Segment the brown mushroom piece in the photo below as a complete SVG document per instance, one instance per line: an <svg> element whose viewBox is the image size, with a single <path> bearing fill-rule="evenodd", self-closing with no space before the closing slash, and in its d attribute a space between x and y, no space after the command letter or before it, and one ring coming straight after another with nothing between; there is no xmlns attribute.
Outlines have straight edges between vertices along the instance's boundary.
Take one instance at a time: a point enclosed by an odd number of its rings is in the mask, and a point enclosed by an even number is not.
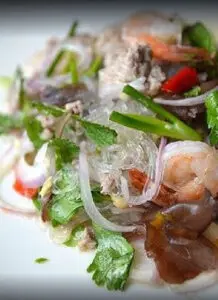
<svg viewBox="0 0 218 300"><path fill-rule="evenodd" d="M88 91L85 85L81 83L80 84L74 85L71 84L60 87L46 86L40 94L40 101L47 104L55 105L61 107L68 103L71 103L75 101L83 99Z"/></svg>
<svg viewBox="0 0 218 300"><path fill-rule="evenodd" d="M162 210L158 217L160 219L157 223L157 214L152 221L147 224L146 238L145 243L145 249L149 257L154 259L159 274L164 281L171 284L176 284L183 283L187 280L194 278L204 271L208 271L216 269L218 266L218 249L208 240L202 235L203 231L209 226L216 216L216 201L210 198L203 202L196 204L177 204L169 208Z"/></svg>

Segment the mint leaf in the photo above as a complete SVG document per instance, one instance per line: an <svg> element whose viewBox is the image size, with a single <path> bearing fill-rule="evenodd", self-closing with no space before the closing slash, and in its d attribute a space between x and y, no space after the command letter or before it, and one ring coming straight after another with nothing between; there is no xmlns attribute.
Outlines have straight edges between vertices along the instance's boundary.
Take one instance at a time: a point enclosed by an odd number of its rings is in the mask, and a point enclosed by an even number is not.
<svg viewBox="0 0 218 300"><path fill-rule="evenodd" d="M78 225L77 227L72 230L70 238L63 244L69 247L75 247L77 246L79 241L80 241L84 238L84 234L85 226L83 225Z"/></svg>
<svg viewBox="0 0 218 300"><path fill-rule="evenodd" d="M209 135L211 145L216 145L218 142L218 91L213 91L215 92L211 92L206 98L205 104L207 111L206 110L207 116L207 120L208 128L211 129L210 136Z"/></svg>
<svg viewBox="0 0 218 300"><path fill-rule="evenodd" d="M40 112L41 112L45 115L53 115L54 117L58 117L62 116L65 112L65 110L58 107L54 105L51 105L45 104L41 102L36 101L32 101L31 106L36 109Z"/></svg>
<svg viewBox="0 0 218 300"><path fill-rule="evenodd" d="M98 286L106 286L110 290L123 290L127 281L134 254L134 249L121 234L105 230L97 225L94 224L94 229L98 245L95 257L93 261L86 271L93 274L92 278Z"/></svg>
<svg viewBox="0 0 218 300"><path fill-rule="evenodd" d="M83 207L83 203L81 199L80 193L80 189L79 178L78 173L70 166L65 165L61 170L57 172L53 183L52 196L51 206L49 210L49 213L51 220L54 220L60 224L67 224L71 219L79 210L79 209Z"/></svg>
<svg viewBox="0 0 218 300"><path fill-rule="evenodd" d="M6 134L10 132L11 130L18 129L22 129L23 127L23 122L21 118L17 117L16 117L9 115L0 114L0 134Z"/></svg>
<svg viewBox="0 0 218 300"><path fill-rule="evenodd" d="M62 168L65 165L63 164L71 163L73 159L77 158L80 150L78 146L69 140L67 139L57 138L53 138L49 143L50 146L53 147L54 150L56 155L56 166L58 170Z"/></svg>
<svg viewBox="0 0 218 300"><path fill-rule="evenodd" d="M35 263L42 264L43 264L49 261L49 259L47 258L42 257L35 259Z"/></svg>
<svg viewBox="0 0 218 300"><path fill-rule="evenodd" d="M206 27L203 23L199 22L198 22L193 25L188 27L186 33L190 43L191 43L192 46L194 46L206 49L208 52L212 53L216 53L217 50L216 43L215 39L213 35Z"/></svg>
<svg viewBox="0 0 218 300"><path fill-rule="evenodd" d="M196 86L194 87L190 90L184 93L184 96L188 98L189 97L196 97L201 94L201 88L200 86Z"/></svg>
<svg viewBox="0 0 218 300"><path fill-rule="evenodd" d="M78 121L84 129L85 133L86 136L99 147L103 147L111 145L115 143L116 141L117 134L115 130L111 129L108 127L95 123L90 122L79 117L75 115L71 115L73 119ZM49 105L39 102L33 101L32 103L32 107L36 109L40 112L46 115L52 115L56 117L59 117L63 115L66 111L66 110L60 108L54 105Z"/></svg>
<svg viewBox="0 0 218 300"><path fill-rule="evenodd" d="M115 130L111 129L108 127L95 123L83 120L80 120L80 122L85 131L85 135L94 143L98 146L100 147L104 147L109 146L117 142L116 141L117 134Z"/></svg>
<svg viewBox="0 0 218 300"><path fill-rule="evenodd" d="M39 149L45 142L45 141L41 139L40 134L42 133L43 129L43 128L40 122L36 119L35 119L31 116L26 116L24 119L24 126L27 132L27 134L29 138L33 144L36 149Z"/></svg>

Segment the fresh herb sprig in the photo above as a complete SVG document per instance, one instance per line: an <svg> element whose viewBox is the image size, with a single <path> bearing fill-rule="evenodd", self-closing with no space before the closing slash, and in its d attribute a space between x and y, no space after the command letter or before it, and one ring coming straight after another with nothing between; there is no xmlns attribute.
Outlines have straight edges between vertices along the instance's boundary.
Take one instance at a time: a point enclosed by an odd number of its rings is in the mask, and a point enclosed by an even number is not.
<svg viewBox="0 0 218 300"><path fill-rule="evenodd" d="M99 147L103 147L111 145L115 143L117 135L116 131L106 126L88 121L82 118L77 115L72 115L72 119L79 122L82 127L83 127L85 135L94 143ZM52 115L56 117L59 117L68 112L64 109L51 105L44 104L40 102L32 102L32 107L33 107L42 113L46 115Z"/></svg>
<svg viewBox="0 0 218 300"><path fill-rule="evenodd" d="M92 278L98 286L106 286L108 290L123 290L125 287L128 278L134 255L134 249L123 236L119 233L106 230L95 224L93 224L93 227L98 245L97 249L96 254L92 263L87 269L89 273L93 273Z"/></svg>

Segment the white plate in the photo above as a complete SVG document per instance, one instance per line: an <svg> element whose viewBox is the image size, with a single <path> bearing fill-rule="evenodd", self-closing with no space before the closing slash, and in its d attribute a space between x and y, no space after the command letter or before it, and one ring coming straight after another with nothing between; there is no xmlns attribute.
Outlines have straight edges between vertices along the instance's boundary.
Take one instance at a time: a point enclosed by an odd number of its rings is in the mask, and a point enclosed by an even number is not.
<svg viewBox="0 0 218 300"><path fill-rule="evenodd" d="M36 221L21 218L0 213L0 299L7 299L33 299L46 298L61 299L65 298L74 299L103 299L126 299L162 299L175 299L175 295L166 289L155 289L144 286L131 285L126 292L120 293L109 292L101 288L97 288L91 279L90 275L85 272L93 256L93 253L85 254L70 248L58 246L51 242L46 234ZM40 49L47 37L51 35L64 35L73 19L80 19L82 30L101 30L105 25L110 24L129 14L133 10L142 9L142 5L133 8L128 5L118 8L114 7L96 8L91 6L82 9L77 7L60 11L54 9L50 11L30 10L27 14L25 11L16 9L10 14L10 18L1 18L0 23L1 32L0 41L0 73L11 75L17 64L25 61L35 50ZM206 19L209 25L214 28L216 9L206 10L199 10L181 7L175 8L170 11L183 11L186 17L196 19ZM201 292L198 299L216 298L218 288L214 288L205 292ZM48 257L51 261L43 265L34 264L34 260L38 257ZM183 299L182 295L177 298ZM170 10L165 7L164 10Z"/></svg>

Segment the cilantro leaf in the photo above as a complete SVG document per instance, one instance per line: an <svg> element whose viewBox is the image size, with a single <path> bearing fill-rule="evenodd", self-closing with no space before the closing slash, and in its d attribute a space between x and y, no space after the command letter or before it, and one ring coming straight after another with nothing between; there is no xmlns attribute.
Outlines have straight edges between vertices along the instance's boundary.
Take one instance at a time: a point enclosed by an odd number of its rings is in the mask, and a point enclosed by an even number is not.
<svg viewBox="0 0 218 300"><path fill-rule="evenodd" d="M29 138L33 144L36 149L39 149L45 142L45 141L41 139L40 134L42 133L43 129L43 128L40 122L36 119L35 119L31 116L28 116L24 117L24 126L27 132L27 134Z"/></svg>
<svg viewBox="0 0 218 300"><path fill-rule="evenodd" d="M57 138L53 138L49 143L50 146L55 150L56 158L56 166L58 170L62 168L66 163L71 163L73 159L77 158L79 154L79 147L75 144L69 140L67 139Z"/></svg>
<svg viewBox="0 0 218 300"><path fill-rule="evenodd" d="M56 221L61 224L67 224L70 220L79 210L79 209L83 207L83 203L81 199L80 193L80 189L79 178L78 174L71 166L65 165L61 170L56 173L55 179L53 183L52 196L52 201L51 206L49 210L49 214L51 219Z"/></svg>
<svg viewBox="0 0 218 300"><path fill-rule="evenodd" d="M0 114L0 134L6 134L10 132L11 130L16 129L22 129L23 127L23 122L21 118L16 117L9 115Z"/></svg>
<svg viewBox="0 0 218 300"><path fill-rule="evenodd" d="M205 103L207 110L207 120L208 128L211 129L210 136L209 135L211 145L216 145L218 142L218 91L213 91L215 92L211 92L207 97Z"/></svg>
<svg viewBox="0 0 218 300"><path fill-rule="evenodd" d="M93 261L86 271L93 274L92 278L98 286L106 286L110 290L123 290L129 275L130 268L132 263L134 254L134 250L124 237L119 233L108 231L94 224L94 229L98 245L95 257Z"/></svg>
<svg viewBox="0 0 218 300"><path fill-rule="evenodd" d="M117 134L115 130L111 129L108 127L95 123L90 122L85 120L80 120L81 124L85 131L85 135L93 142L98 146L100 147L104 147L109 146L115 143L116 141Z"/></svg>
<svg viewBox="0 0 218 300"><path fill-rule="evenodd" d="M84 234L85 226L83 225L78 225L77 227L72 230L70 238L63 244L66 246L71 247L75 247L77 246L79 241L80 241L84 238Z"/></svg>
<svg viewBox="0 0 218 300"><path fill-rule="evenodd" d="M187 35L188 38L191 44L191 45L206 49L208 52L212 53L216 53L217 49L216 46L216 42L214 37L212 33L208 30L204 24L200 22L196 22L194 25L190 26L186 29Z"/></svg>
<svg viewBox="0 0 218 300"><path fill-rule="evenodd" d="M49 259L47 258L42 257L35 259L35 263L42 264L43 264L49 261Z"/></svg>
<svg viewBox="0 0 218 300"><path fill-rule="evenodd" d="M65 112L65 110L58 107L58 106L46 104L43 103L38 101L32 101L31 106L36 109L40 112L41 112L45 115L53 115L54 117L58 117L62 116Z"/></svg>
<svg viewBox="0 0 218 300"><path fill-rule="evenodd" d="M184 96L187 97L196 97L201 94L201 88L200 86L196 86L194 87L188 91L184 93Z"/></svg>
<svg viewBox="0 0 218 300"><path fill-rule="evenodd" d="M77 214L80 209L83 209L83 203L81 199L79 177L78 173L72 166L68 165L64 165L64 167L57 172L54 179L52 187L52 194L51 201L49 207L49 213L50 221L54 224L66 224ZM95 202L111 201L110 196L100 194L100 192L94 187L92 192L93 198Z"/></svg>

